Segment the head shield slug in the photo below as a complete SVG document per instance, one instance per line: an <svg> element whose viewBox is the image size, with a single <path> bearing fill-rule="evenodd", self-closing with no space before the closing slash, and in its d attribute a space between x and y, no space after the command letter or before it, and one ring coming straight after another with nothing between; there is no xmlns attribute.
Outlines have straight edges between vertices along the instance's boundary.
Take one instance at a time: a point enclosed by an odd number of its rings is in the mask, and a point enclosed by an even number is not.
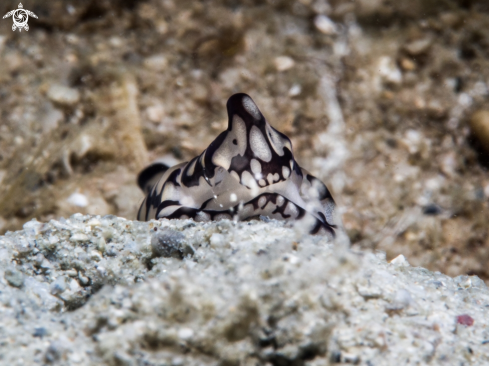
<svg viewBox="0 0 489 366"><path fill-rule="evenodd" d="M298 165L293 156L291 141L283 134L273 128L266 120L252 99L247 94L239 93L230 97L227 103L229 121L227 130L223 132L198 156L187 162L179 164L170 168L161 163L154 163L141 172L138 178L138 184L147 195L138 212L138 220L145 220L165 218L172 219L192 218L196 221L205 221L227 219L245 220L262 215L275 219L288 220L303 220L313 234L322 233L334 237L335 233L334 214L335 203L327 187L319 180Z"/></svg>

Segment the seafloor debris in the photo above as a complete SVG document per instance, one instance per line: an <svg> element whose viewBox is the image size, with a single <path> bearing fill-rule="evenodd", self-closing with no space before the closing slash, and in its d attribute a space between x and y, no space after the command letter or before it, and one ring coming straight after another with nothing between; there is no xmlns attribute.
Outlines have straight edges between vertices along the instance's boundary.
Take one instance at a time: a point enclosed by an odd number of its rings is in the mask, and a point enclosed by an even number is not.
<svg viewBox="0 0 489 366"><path fill-rule="evenodd" d="M159 163L150 166L140 174L138 184L148 194L138 213L138 219L145 220L156 218L192 218L198 221L229 219L235 218L245 220L262 215L277 219L294 220L305 220L311 233L327 233L333 237L336 220L334 218L334 201L327 187L320 181L298 165L293 156L291 142L285 135L272 128L253 101L248 95L240 93L230 97L227 106L229 120L227 130L222 133L198 156L189 161L170 168Z"/></svg>

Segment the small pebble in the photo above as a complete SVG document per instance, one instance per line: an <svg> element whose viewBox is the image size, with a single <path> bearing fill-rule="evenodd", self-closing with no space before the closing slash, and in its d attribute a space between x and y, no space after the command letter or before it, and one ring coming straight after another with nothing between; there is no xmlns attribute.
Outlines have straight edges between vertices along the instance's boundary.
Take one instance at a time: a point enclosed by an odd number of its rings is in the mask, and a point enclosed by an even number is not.
<svg viewBox="0 0 489 366"><path fill-rule="evenodd" d="M439 206L433 203L429 204L423 208L423 214L428 215L435 216L441 214L443 211Z"/></svg>
<svg viewBox="0 0 489 366"><path fill-rule="evenodd" d="M185 235L180 232L172 230L167 230L159 231L161 230L154 232L151 238L151 244L152 252L155 257L174 257L181 258L183 255L183 240L185 239Z"/></svg>
<svg viewBox="0 0 489 366"><path fill-rule="evenodd" d="M96 246L98 250L102 253L104 253L106 250L106 242L104 238L102 237L98 238L97 238L95 242L96 242Z"/></svg>
<svg viewBox="0 0 489 366"><path fill-rule="evenodd" d="M397 289L393 302L394 306L401 308L405 308L411 305L414 301L410 293L410 292L405 289L399 289L398 291Z"/></svg>
<svg viewBox="0 0 489 366"><path fill-rule="evenodd" d="M405 58L403 58L400 64L403 69L407 71L412 71L416 69L416 65L412 60Z"/></svg>
<svg viewBox="0 0 489 366"><path fill-rule="evenodd" d="M415 56L422 54L428 51L432 44L432 40L429 38L425 38L417 40L416 40L409 43L404 46L404 48L410 55Z"/></svg>
<svg viewBox="0 0 489 366"><path fill-rule="evenodd" d="M474 113L470 119L470 126L472 134L479 142L482 147L489 153L489 110L479 110Z"/></svg>
<svg viewBox="0 0 489 366"><path fill-rule="evenodd" d="M322 33L327 35L331 35L335 33L336 33L336 26L334 22L326 16L324 15L317 15L314 20L314 24L317 29Z"/></svg>
<svg viewBox="0 0 489 366"><path fill-rule="evenodd" d="M410 266L409 262L408 262L404 256L404 255L401 254L399 255L393 259L392 259L390 263L401 267L406 267Z"/></svg>
<svg viewBox="0 0 489 366"><path fill-rule="evenodd" d="M5 270L4 277L11 286L19 288L23 285L24 281L23 274L19 271L14 268L9 268Z"/></svg>
<svg viewBox="0 0 489 366"><path fill-rule="evenodd" d="M457 316L457 323L463 325L468 326L472 326L474 323L474 319L470 316L466 314L461 315Z"/></svg>
<svg viewBox="0 0 489 366"><path fill-rule="evenodd" d="M70 239L72 241L80 242L84 242L89 241L89 237L85 234L81 233L76 233L72 235Z"/></svg>
<svg viewBox="0 0 489 366"><path fill-rule="evenodd" d="M26 222L23 226L23 228L26 233L26 235L33 236L40 234L41 230L43 224L34 219L33 220Z"/></svg>
<svg viewBox="0 0 489 366"><path fill-rule="evenodd" d="M159 54L160 55L155 55L148 58L144 60L144 66L148 69L152 70L153 71L161 72L165 70L168 66L168 62L167 58L163 55Z"/></svg>
<svg viewBox="0 0 489 366"><path fill-rule="evenodd" d="M217 233L213 233L210 238L210 244L212 248L221 248L225 246L226 245L226 241L224 236L221 234Z"/></svg>
<svg viewBox="0 0 489 366"><path fill-rule="evenodd" d="M294 67L295 63L293 59L287 56L280 56L275 58L274 62L276 69L280 72L288 70Z"/></svg>
<svg viewBox="0 0 489 366"><path fill-rule="evenodd" d="M86 196L80 193L77 192L72 194L67 198L67 202L72 205L79 207L87 207L88 205L88 200Z"/></svg>
<svg viewBox="0 0 489 366"><path fill-rule="evenodd" d="M67 350L65 342L62 340L56 340L52 342L51 342L45 354L45 361L48 363L54 363L58 361L63 357Z"/></svg>
<svg viewBox="0 0 489 366"><path fill-rule="evenodd" d="M55 84L50 86L47 93L48 98L53 102L65 106L72 106L79 102L80 98L80 94L78 90L73 88L57 84Z"/></svg>
<svg viewBox="0 0 489 366"><path fill-rule="evenodd" d="M48 334L48 332L46 328L42 327L36 327L33 334L33 337L37 337L42 338Z"/></svg>
<svg viewBox="0 0 489 366"><path fill-rule="evenodd" d="M402 74L401 72L395 63L393 59L387 56L381 56L378 61L378 72L380 76L385 83L392 84L400 84L402 81Z"/></svg>
<svg viewBox="0 0 489 366"><path fill-rule="evenodd" d="M295 84L289 89L288 94L289 96L294 97L300 95L302 91L302 87L299 84Z"/></svg>
<svg viewBox="0 0 489 366"><path fill-rule="evenodd" d="M164 108L161 104L157 104L151 106L146 109L146 113L147 115L149 120L153 122L161 122L164 116L165 112Z"/></svg>

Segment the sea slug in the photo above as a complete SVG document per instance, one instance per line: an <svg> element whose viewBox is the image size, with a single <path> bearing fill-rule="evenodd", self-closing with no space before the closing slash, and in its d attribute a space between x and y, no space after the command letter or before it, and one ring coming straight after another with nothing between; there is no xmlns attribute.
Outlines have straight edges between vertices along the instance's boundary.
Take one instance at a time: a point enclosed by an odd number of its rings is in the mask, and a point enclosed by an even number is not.
<svg viewBox="0 0 489 366"><path fill-rule="evenodd" d="M227 130L223 132L198 156L187 162L179 164L170 168L162 163L154 163L139 173L138 184L147 195L138 212L138 220L162 219L184 219L191 218L197 221L205 221L226 219L245 220L261 216L284 220L302 220L312 234L322 233L334 237L335 233L334 213L335 203L326 185L298 165L292 154L292 144L288 137L273 128L267 121L251 98L244 93L231 95L227 103L227 109L229 121Z"/></svg>

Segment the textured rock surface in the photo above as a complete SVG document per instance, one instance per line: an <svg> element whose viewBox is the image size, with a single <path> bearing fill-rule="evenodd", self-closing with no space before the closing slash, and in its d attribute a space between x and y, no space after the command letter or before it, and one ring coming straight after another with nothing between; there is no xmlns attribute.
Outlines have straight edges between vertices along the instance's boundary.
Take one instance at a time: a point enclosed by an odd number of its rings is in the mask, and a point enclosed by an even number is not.
<svg viewBox="0 0 489 366"><path fill-rule="evenodd" d="M484 364L489 362L489 291L478 277L461 276L454 278L420 268L412 268L402 255L388 264L383 253L354 252L326 241L323 237L301 236L300 230L277 221L236 223L226 221L197 224L190 220L141 223L110 216L85 216L78 214L66 220L52 221L45 224L34 221L26 223L23 230L0 237L0 364L11 365L45 364L90 365L326 365L342 362L366 365L421 364Z"/></svg>

